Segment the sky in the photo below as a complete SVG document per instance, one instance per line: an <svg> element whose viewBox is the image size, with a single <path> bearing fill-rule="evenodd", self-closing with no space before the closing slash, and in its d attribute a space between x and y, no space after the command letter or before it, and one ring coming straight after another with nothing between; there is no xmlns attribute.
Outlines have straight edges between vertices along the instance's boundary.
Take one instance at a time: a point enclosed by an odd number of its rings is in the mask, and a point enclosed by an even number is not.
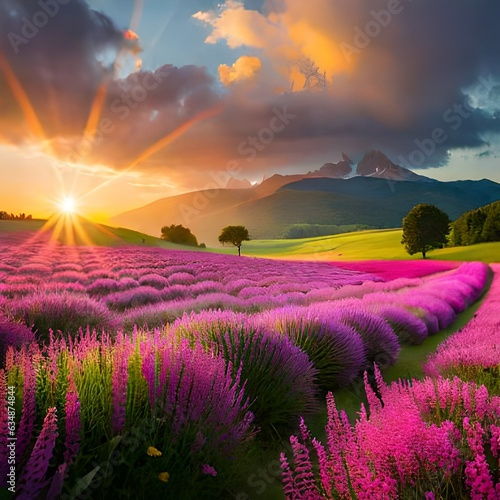
<svg viewBox="0 0 500 500"><path fill-rule="evenodd" d="M163 197L216 186L223 187L230 177L257 182L276 173L302 173L319 169L324 163L341 161L343 151L356 161L371 149L381 150L396 163L439 180L489 178L500 183L500 33L496 24L500 16L499 0L307 0L206 1L202 0L43 0L0 0L0 210L48 216L65 196L76 197L82 213L101 220Z"/></svg>

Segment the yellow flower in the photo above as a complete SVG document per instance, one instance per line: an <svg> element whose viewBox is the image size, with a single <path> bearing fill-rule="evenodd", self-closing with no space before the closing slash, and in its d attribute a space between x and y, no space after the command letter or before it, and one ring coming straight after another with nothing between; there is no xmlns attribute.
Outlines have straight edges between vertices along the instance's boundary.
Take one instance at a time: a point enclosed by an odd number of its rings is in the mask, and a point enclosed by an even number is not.
<svg viewBox="0 0 500 500"><path fill-rule="evenodd" d="M169 481L170 476L168 472L162 472L158 475L158 479L166 483Z"/></svg>
<svg viewBox="0 0 500 500"><path fill-rule="evenodd" d="M162 456L162 452L160 451L156 448L152 446L149 446L147 450L147 455L153 457L158 457Z"/></svg>

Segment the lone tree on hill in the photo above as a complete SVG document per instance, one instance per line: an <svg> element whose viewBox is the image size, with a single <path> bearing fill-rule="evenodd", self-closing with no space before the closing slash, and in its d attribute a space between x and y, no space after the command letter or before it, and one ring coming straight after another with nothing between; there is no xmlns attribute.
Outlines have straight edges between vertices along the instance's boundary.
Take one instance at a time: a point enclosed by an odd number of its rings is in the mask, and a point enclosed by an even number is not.
<svg viewBox="0 0 500 500"><path fill-rule="evenodd" d="M219 237L219 242L223 244L227 243L231 243L238 248L238 255L241 256L241 246L243 241L249 241L250 239L248 230L243 226L228 226L223 228L220 236Z"/></svg>
<svg viewBox="0 0 500 500"><path fill-rule="evenodd" d="M406 251L411 255L420 252L425 260L427 251L445 246L447 242L447 236L450 230L450 220L447 214L434 205L424 204L419 204L412 209L403 220L403 235L401 243L404 244Z"/></svg>
<svg viewBox="0 0 500 500"><path fill-rule="evenodd" d="M193 246L198 246L197 238L192 234L190 229L185 227L181 225L175 225L173 224L169 226L165 226L161 228L162 238L163 239L170 242L184 245Z"/></svg>

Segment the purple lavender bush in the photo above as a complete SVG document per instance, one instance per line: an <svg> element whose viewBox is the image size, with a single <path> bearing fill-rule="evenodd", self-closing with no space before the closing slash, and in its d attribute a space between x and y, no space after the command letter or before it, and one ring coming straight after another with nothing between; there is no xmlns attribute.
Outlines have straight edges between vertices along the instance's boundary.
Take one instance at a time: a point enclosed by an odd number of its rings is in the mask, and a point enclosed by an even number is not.
<svg viewBox="0 0 500 500"><path fill-rule="evenodd" d="M23 345L30 344L35 341L35 335L32 330L22 323L10 320L0 312L0 356L1 364L3 364L8 347L11 346L15 348L19 348Z"/></svg>
<svg viewBox="0 0 500 500"><path fill-rule="evenodd" d="M257 321L274 331L276 335L290 339L292 343L306 352L318 371L318 384L321 389L326 390L348 384L354 380L366 362L365 349L362 339L353 329L338 321L314 315L309 309L292 306L262 313L256 317Z"/></svg>
<svg viewBox="0 0 500 500"><path fill-rule="evenodd" d="M378 363L383 362L386 366L394 364L397 360L400 349L400 345L397 336L389 323L379 316L368 312L354 309L342 309L337 313L339 319L346 324L352 327L361 337L365 346L366 352L367 360Z"/></svg>
<svg viewBox="0 0 500 500"><path fill-rule="evenodd" d="M119 325L119 321L105 305L85 296L80 296L65 292L59 293L49 293L37 292L11 303L11 314L17 321L21 321L32 328L35 332L38 340L43 341L49 339L49 331L59 331L65 334L76 334L80 328L89 327L100 331L104 329L115 330Z"/></svg>
<svg viewBox="0 0 500 500"><path fill-rule="evenodd" d="M422 344L428 336L428 330L426 324L420 319L403 307L384 305L374 303L366 305L367 309L375 313L380 316L390 325L397 337L400 345L407 345L411 344L418 345Z"/></svg>
<svg viewBox="0 0 500 500"><path fill-rule="evenodd" d="M171 325L171 332L188 340L193 344L200 344L208 351L214 352L224 359L229 372L235 381L239 378L245 381L245 393L250 399L250 409L255 416L255 423L260 429L259 437L270 438L275 433L281 434L291 429L298 421L298 417L304 413L311 414L317 410L316 388L315 383L317 372L307 354L285 337L281 338L273 335L246 315L227 311L205 311L198 314L186 315Z"/></svg>
<svg viewBox="0 0 500 500"><path fill-rule="evenodd" d="M155 288L148 286L140 286L131 289L120 291L106 295L103 300L110 309L118 311L124 311L132 308L155 303L162 301L162 293Z"/></svg>

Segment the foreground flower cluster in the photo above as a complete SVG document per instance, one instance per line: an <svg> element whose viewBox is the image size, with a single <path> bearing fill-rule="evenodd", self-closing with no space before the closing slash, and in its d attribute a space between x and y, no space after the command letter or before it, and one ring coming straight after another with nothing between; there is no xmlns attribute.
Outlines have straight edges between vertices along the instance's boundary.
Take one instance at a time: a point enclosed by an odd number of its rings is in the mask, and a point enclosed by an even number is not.
<svg viewBox="0 0 500 500"><path fill-rule="evenodd" d="M466 498L495 500L500 497L500 482L498 477L500 453L500 396L490 396L485 387L455 379L426 379L422 381L401 382L386 386L377 371L379 398L365 379L368 408L362 406L359 418L353 427L344 411L338 412L332 392L327 395L328 422L326 427L327 447L312 437L303 421L301 437L290 437L293 459L292 465L284 453L281 456L285 497L292 499L338 498L343 499ZM493 460L487 461L488 454Z"/></svg>
<svg viewBox="0 0 500 500"><path fill-rule="evenodd" d="M172 478L171 492L197 482L206 474L208 459L211 467L223 466L252 435L253 414L248 410L249 402L240 379L240 370L235 371L220 357L209 354L199 346L189 347L187 341L173 342L171 338L158 332L136 332L130 337L119 335L113 342L106 335L100 340L88 333L75 341L53 340L45 349L33 344L16 352L9 350L5 370L0 370L0 392L5 396L8 386L22 387L21 419L18 425L16 453L23 471L19 479L17 493L19 498L37 498L49 481L51 498L59 495L65 482L66 492L74 495L81 487L82 477L88 477L86 488L91 491L99 488L115 492L137 491L138 486L147 486L154 493L159 473L168 472ZM2 428L0 453L7 453L7 433ZM3 456L0 460L2 482L6 477L7 457ZM3 404L0 408L0 422L5 425L8 408Z"/></svg>
<svg viewBox="0 0 500 500"><path fill-rule="evenodd" d="M290 499L309 498L346 499L447 498L500 499L500 400L499 381L500 351L498 347L498 313L500 277L496 274L491 289L476 316L467 326L444 342L426 364L426 372L434 377L422 380L402 381L386 386L379 371L375 368L376 385L371 386L365 373L365 385L368 407L362 406L357 421L352 425L344 411L338 411L332 393L327 396L328 422L326 428L326 446L311 436L303 420L301 426L301 436L291 436L291 456L281 455L285 496ZM457 307L462 303L447 287L442 297ZM474 287L477 274L469 277L464 273L460 282ZM499 266L492 266L497 273Z"/></svg>

